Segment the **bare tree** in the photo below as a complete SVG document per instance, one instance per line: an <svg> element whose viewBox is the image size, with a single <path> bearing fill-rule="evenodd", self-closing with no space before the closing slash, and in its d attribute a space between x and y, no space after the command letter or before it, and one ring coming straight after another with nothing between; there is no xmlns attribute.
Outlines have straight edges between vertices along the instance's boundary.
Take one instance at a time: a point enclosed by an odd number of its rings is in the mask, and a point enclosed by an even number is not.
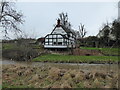
<svg viewBox="0 0 120 90"><path fill-rule="evenodd" d="M68 20L68 14L66 12L66 14L62 12L62 13L59 14L60 19L63 25L65 25Z"/></svg>
<svg viewBox="0 0 120 90"><path fill-rule="evenodd" d="M87 32L85 29L85 28L83 24L80 24L79 29L80 34L81 38L84 38Z"/></svg>
<svg viewBox="0 0 120 90"><path fill-rule="evenodd" d="M61 24L67 28L71 28L71 24L68 20L68 14L63 12L59 14L59 19L60 17Z"/></svg>
<svg viewBox="0 0 120 90"><path fill-rule="evenodd" d="M16 33L21 31L18 26L18 25L23 24L24 20L23 19L23 14L21 12L17 12L17 10L15 10L14 4L16 3L12 2L7 2L4 0L2 0L0 3L0 28L1 26L3 28L2 32L6 33L5 34L6 37L8 33L8 31L14 31Z"/></svg>
<svg viewBox="0 0 120 90"><path fill-rule="evenodd" d="M30 30L30 32L23 31L19 33L15 34L15 38L18 39L22 38L23 39L33 39L38 38L36 37L40 35L36 35L38 34L34 31L36 30Z"/></svg>

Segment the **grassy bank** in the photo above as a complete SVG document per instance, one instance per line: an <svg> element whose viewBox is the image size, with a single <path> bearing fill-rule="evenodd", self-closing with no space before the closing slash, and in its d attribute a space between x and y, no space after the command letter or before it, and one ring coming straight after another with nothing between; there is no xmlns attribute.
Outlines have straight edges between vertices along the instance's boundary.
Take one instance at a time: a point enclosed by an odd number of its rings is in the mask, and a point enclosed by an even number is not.
<svg viewBox="0 0 120 90"><path fill-rule="evenodd" d="M115 56L120 55L118 51L118 48L101 48L89 47L80 47L80 49L93 50L98 50L102 52L103 54L108 55L117 55Z"/></svg>
<svg viewBox="0 0 120 90"><path fill-rule="evenodd" d="M81 56L67 55L53 54L45 54L47 55L43 55L33 59L32 61L48 62L58 62L73 63L79 63L77 62L82 63L96 63L111 62L117 62L118 61L118 57L116 56Z"/></svg>

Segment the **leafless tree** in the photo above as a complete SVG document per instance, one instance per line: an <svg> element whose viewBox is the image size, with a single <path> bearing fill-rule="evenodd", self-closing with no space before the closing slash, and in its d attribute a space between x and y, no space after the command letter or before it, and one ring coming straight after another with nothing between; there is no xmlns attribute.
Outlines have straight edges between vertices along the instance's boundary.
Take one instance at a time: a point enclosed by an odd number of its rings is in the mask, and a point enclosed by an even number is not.
<svg viewBox="0 0 120 90"><path fill-rule="evenodd" d="M85 29L85 28L83 24L80 24L79 29L80 34L81 38L84 38L87 32Z"/></svg>
<svg viewBox="0 0 120 90"><path fill-rule="evenodd" d="M59 14L60 19L62 22L64 26L67 20L68 22L68 14L66 12L66 14L62 12L62 13Z"/></svg>
<svg viewBox="0 0 120 90"><path fill-rule="evenodd" d="M23 24L24 20L23 19L23 14L21 12L17 12L17 9L16 11L14 5L16 4L13 2L8 2L4 0L3 0L1 1L0 2L0 27L4 28L3 29L2 32L6 33L5 34L6 37L8 33L8 31L14 31L16 34L16 32L20 32L21 31L18 26L21 24Z"/></svg>
<svg viewBox="0 0 120 90"><path fill-rule="evenodd" d="M68 28L72 27L71 26L71 24L68 20L68 14L63 12L59 14L59 17L62 24L63 25Z"/></svg>
<svg viewBox="0 0 120 90"><path fill-rule="evenodd" d="M31 30L31 32L22 31L22 32L15 34L15 38L18 39L22 38L25 39L33 39L38 38L36 37L40 35L36 35L38 34L34 31L36 30Z"/></svg>

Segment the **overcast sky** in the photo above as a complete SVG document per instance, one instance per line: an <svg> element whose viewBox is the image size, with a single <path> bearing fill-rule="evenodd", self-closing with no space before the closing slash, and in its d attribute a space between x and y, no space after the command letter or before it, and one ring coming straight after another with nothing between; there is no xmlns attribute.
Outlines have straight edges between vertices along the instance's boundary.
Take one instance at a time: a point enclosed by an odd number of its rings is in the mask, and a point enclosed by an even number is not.
<svg viewBox="0 0 120 90"><path fill-rule="evenodd" d="M53 25L56 24L56 20L59 16L59 13L63 12L68 13L69 21L71 22L72 26L73 29L78 30L78 27L80 23L84 24L87 31L87 36L91 35L96 35L99 31L103 23L110 22L111 22L118 17L118 7L117 2L17 2L16 5L17 9L22 11L24 15L25 22L23 26L21 27L27 34L32 35L37 38L44 36L48 34L52 31L54 27Z"/></svg>

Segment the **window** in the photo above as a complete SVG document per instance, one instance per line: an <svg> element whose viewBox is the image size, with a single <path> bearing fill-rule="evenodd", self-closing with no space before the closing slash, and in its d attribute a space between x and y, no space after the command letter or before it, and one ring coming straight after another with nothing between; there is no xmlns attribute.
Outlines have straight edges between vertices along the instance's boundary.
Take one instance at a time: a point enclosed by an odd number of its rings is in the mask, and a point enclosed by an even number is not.
<svg viewBox="0 0 120 90"><path fill-rule="evenodd" d="M54 41L52 42L56 42L56 38L52 40Z"/></svg>
<svg viewBox="0 0 120 90"><path fill-rule="evenodd" d="M47 41L46 43L45 41L45 45L48 45Z"/></svg>
<svg viewBox="0 0 120 90"><path fill-rule="evenodd" d="M52 35L49 35L49 38L52 38Z"/></svg>
<svg viewBox="0 0 120 90"><path fill-rule="evenodd" d="M45 42L48 42L48 39L45 39Z"/></svg>
<svg viewBox="0 0 120 90"><path fill-rule="evenodd" d="M56 42L54 42L54 45L56 45Z"/></svg>
<svg viewBox="0 0 120 90"><path fill-rule="evenodd" d="M49 42L49 45L52 45L52 42Z"/></svg>
<svg viewBox="0 0 120 90"><path fill-rule="evenodd" d="M52 42L52 39L49 39L50 42Z"/></svg>
<svg viewBox="0 0 120 90"><path fill-rule="evenodd" d="M58 42L58 45L62 45L62 42Z"/></svg>

